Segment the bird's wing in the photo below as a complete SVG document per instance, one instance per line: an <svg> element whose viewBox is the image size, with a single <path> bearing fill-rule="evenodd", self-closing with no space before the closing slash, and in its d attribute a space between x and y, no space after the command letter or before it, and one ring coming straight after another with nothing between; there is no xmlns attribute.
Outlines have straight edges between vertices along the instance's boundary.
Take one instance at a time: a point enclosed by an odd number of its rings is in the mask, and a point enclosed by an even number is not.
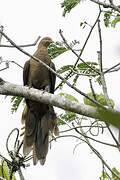
<svg viewBox="0 0 120 180"><path fill-rule="evenodd" d="M29 60L27 61L26 62L24 66L23 73L23 80L24 86L27 85L28 85L28 81L29 73L30 65L30 61Z"/></svg>
<svg viewBox="0 0 120 180"><path fill-rule="evenodd" d="M50 72L51 84L51 86L50 93L54 94L55 85L56 79L56 75L54 73ZM50 63L50 68L51 68L55 71L56 71L55 66L53 62Z"/></svg>

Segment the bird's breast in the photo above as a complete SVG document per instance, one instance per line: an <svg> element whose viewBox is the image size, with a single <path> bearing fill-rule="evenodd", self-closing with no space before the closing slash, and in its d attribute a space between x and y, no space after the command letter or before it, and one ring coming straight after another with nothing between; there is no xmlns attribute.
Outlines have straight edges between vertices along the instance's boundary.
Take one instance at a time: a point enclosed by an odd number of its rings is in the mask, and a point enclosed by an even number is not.
<svg viewBox="0 0 120 180"><path fill-rule="evenodd" d="M33 60L30 62L30 82L31 82L33 87L39 89L44 89L45 86L50 85L50 74L48 69L44 66L38 62L37 62Z"/></svg>

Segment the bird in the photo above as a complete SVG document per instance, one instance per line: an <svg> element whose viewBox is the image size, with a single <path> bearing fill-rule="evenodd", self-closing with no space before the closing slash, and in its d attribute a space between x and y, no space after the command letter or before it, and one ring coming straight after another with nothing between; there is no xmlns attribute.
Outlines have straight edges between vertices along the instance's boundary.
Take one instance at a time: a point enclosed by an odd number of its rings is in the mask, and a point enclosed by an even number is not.
<svg viewBox="0 0 120 180"><path fill-rule="evenodd" d="M33 152L33 163L35 166L39 160L41 165L44 165L48 151L49 143L49 136L50 132L56 134L54 135L58 135L59 132L57 124L57 118L53 106L27 99L25 99L26 104L23 111L22 116L22 123L25 123L25 129L23 143L23 153L26 157L32 150ZM43 65L39 62L31 58L27 61L26 60L23 70L23 80L24 86L28 86L30 88L34 88L54 94L55 85L56 79L56 75L49 70ZM48 48L51 43L53 43L52 39L49 37L44 37L40 42L36 51L33 56L41 60L55 71L55 66L53 62L52 62L48 53Z"/></svg>

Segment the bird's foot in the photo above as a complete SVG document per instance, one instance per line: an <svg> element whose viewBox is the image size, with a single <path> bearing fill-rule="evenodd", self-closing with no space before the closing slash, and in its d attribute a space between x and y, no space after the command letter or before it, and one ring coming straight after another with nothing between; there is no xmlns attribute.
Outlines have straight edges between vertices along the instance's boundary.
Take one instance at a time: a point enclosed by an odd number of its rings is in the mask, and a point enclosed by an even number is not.
<svg viewBox="0 0 120 180"><path fill-rule="evenodd" d="M42 93L47 92L49 93L50 91L50 86L48 84L47 87L46 85L44 89L39 89L42 91L44 92Z"/></svg>

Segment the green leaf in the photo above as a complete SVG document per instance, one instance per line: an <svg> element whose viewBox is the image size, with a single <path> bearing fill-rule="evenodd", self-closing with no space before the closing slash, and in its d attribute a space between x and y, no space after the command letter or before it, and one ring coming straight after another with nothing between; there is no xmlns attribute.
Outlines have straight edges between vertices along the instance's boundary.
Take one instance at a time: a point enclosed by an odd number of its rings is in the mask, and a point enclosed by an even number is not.
<svg viewBox="0 0 120 180"><path fill-rule="evenodd" d="M76 75L73 80L73 86L76 86L77 81L79 77L79 75Z"/></svg>
<svg viewBox="0 0 120 180"><path fill-rule="evenodd" d="M102 174L100 178L98 179L102 180L106 180L105 179L107 180L109 177L109 176L107 172L102 172Z"/></svg>
<svg viewBox="0 0 120 180"><path fill-rule="evenodd" d="M53 59L60 55L61 54L62 54L67 51L69 50L65 47L63 42L58 42L58 41L54 43L49 46L48 51L49 56L50 54L51 59Z"/></svg>
<svg viewBox="0 0 120 180"><path fill-rule="evenodd" d="M64 8L63 14L64 18L67 12L68 14L77 4L78 6L78 2L79 4L81 0L63 0L65 1L61 3L61 8Z"/></svg>
<svg viewBox="0 0 120 180"><path fill-rule="evenodd" d="M112 11L108 11L104 13L104 23L106 27L110 27L109 26L111 23L111 19Z"/></svg>
<svg viewBox="0 0 120 180"><path fill-rule="evenodd" d="M8 166L6 161L2 160L1 159L0 172L0 177L2 177L7 180L9 180L10 176L10 170ZM13 175L12 180L16 180L14 173Z"/></svg>
<svg viewBox="0 0 120 180"><path fill-rule="evenodd" d="M120 176L120 172L118 172L118 171L115 167L111 169L118 175L119 176ZM112 178L114 178L116 180L118 180L118 178L116 178L117 177L113 174L112 173Z"/></svg>
<svg viewBox="0 0 120 180"><path fill-rule="evenodd" d="M62 66L61 68L57 70L57 73L61 74L65 72L70 70L70 68L73 68L73 65L65 65L67 66Z"/></svg>
<svg viewBox="0 0 120 180"><path fill-rule="evenodd" d="M71 122L76 119L78 119L78 117L76 113L70 112L66 113L66 110L65 113L60 114L58 118L58 124L61 125L67 124L64 122Z"/></svg>
<svg viewBox="0 0 120 180"><path fill-rule="evenodd" d="M87 64L84 63L81 63L77 65L77 68L80 70L80 72L85 73L85 74L91 74L92 73L92 74L95 74L94 68L96 71L99 71L99 69L97 68L98 64L96 62L90 62L88 61L88 62L86 62ZM87 64L89 64L87 65ZM90 65L88 66L88 65ZM89 66L91 66L89 67ZM91 67L91 68L90 67ZM92 69L91 68L92 68ZM97 75L97 74L96 74ZM95 76L95 75L94 76Z"/></svg>
<svg viewBox="0 0 120 180"><path fill-rule="evenodd" d="M120 15L118 16L111 22L111 26L114 27L115 27L118 22L120 22Z"/></svg>
<svg viewBox="0 0 120 180"><path fill-rule="evenodd" d="M20 104L23 99L22 97L14 96L11 98L12 108L11 109L12 113L17 111L18 108Z"/></svg>
<svg viewBox="0 0 120 180"><path fill-rule="evenodd" d="M103 94L96 94L96 100L101 104L104 106L107 106L107 103ZM90 101L88 98L84 97L83 100L84 100L84 104L94 106L96 106L96 104ZM87 94L88 96L94 99L92 92L91 92ZM114 102L111 98L110 101L113 108L114 106Z"/></svg>
<svg viewBox="0 0 120 180"><path fill-rule="evenodd" d="M87 66L87 64L92 67L94 68L99 64L95 62L93 62L87 61L89 62L85 62L88 64L82 63L81 63L76 66L80 69L90 68Z"/></svg>
<svg viewBox="0 0 120 180"><path fill-rule="evenodd" d="M60 93L57 95L63 96L69 99L69 100L78 102L78 99L71 95L66 93Z"/></svg>

